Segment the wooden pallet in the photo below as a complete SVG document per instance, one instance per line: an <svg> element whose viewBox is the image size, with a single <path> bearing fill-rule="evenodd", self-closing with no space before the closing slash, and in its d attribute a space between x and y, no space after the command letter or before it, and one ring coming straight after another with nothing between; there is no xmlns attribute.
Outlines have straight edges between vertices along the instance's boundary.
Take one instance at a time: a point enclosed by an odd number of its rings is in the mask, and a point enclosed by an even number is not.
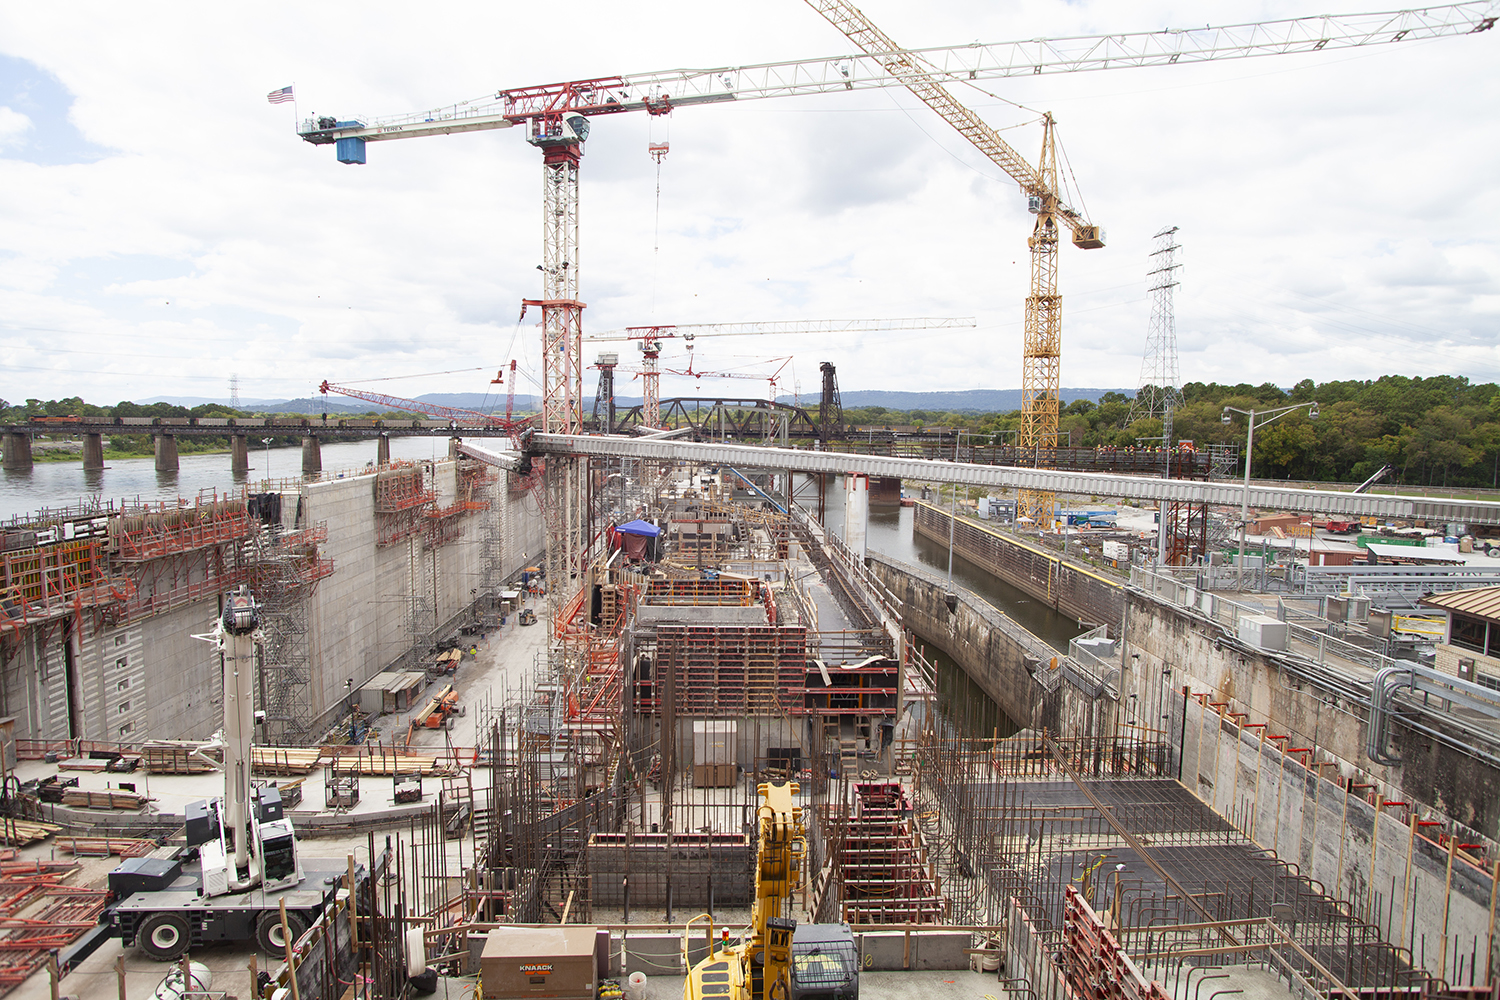
<svg viewBox="0 0 1500 1000"><path fill-rule="evenodd" d="M431 775L439 772L435 756L391 751L371 753L357 752L337 755L329 764L334 767L334 760L340 773L357 773L363 776L393 776L399 774L412 774Z"/></svg>
<svg viewBox="0 0 1500 1000"><path fill-rule="evenodd" d="M208 772L215 769L212 761L206 757L217 756L218 750L201 750L198 744L189 743L159 742L146 744L141 751L143 765L147 772L153 774L191 774Z"/></svg>

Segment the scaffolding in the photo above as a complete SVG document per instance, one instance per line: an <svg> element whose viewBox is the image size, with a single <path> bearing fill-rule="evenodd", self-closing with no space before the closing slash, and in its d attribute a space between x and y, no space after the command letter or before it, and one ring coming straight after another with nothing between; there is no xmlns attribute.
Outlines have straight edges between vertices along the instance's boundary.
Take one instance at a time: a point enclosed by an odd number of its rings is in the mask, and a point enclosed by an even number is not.
<svg viewBox="0 0 1500 1000"><path fill-rule="evenodd" d="M427 481L422 467L413 462L396 462L383 467L375 474L373 487L377 548L395 544L422 532L425 522L423 512L436 501L436 492Z"/></svg>
<svg viewBox="0 0 1500 1000"><path fill-rule="evenodd" d="M946 914L946 902L941 893L935 868L928 860L924 835L906 789L897 781L853 782L853 808L841 802L823 810L823 829L829 855L830 877L822 885L822 892L835 894L840 920L852 924L937 924Z"/></svg>
<svg viewBox="0 0 1500 1000"><path fill-rule="evenodd" d="M312 657L309 645L309 601L319 581L333 573L333 560L322 557L318 546L327 539L326 523L287 532L275 527L266 529L256 541L250 575L251 590L260 602L260 619L264 637L260 700L266 715L266 739L272 745L304 745L312 738L313 706L307 690L312 674Z"/></svg>

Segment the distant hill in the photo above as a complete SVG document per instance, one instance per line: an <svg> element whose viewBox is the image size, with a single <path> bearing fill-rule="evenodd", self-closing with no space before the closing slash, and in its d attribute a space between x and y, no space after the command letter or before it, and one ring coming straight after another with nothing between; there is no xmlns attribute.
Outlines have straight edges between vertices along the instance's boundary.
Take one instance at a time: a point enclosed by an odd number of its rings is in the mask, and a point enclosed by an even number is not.
<svg viewBox="0 0 1500 1000"><path fill-rule="evenodd" d="M1021 409L1022 394L1020 389L977 389L967 390L916 392L890 390L850 390L839 393L845 408L882 406L889 410L921 410L943 412L1006 412ZM290 400L242 400L241 408L271 413L361 413L385 408L348 397L320 396ZM503 413L506 403L504 395L477 393L430 393L414 398L418 401L449 407ZM1064 404L1083 398L1096 402L1107 392L1118 392L1133 398L1135 389L1061 388L1059 395ZM162 402L190 407L210 403L229 405L226 399L159 396L137 402L144 404ZM529 412L538 404L534 396L517 394L514 404L517 411ZM616 409L626 409L643 403L641 397L616 396ZM819 393L801 396L801 406L817 406L822 398ZM740 398L736 393L726 392L713 395L699 394L703 400ZM592 412L593 387L585 385L584 410ZM777 396L778 403L793 404L794 398L790 395Z"/></svg>
<svg viewBox="0 0 1500 1000"><path fill-rule="evenodd" d="M977 389L945 391L919 392L884 390L852 390L839 392L844 408L880 406L890 410L922 410L944 412L1006 412L1020 409L1022 405L1022 389ZM1096 403L1106 392L1118 392L1133 398L1135 389L1061 388L1058 397L1066 404L1078 399L1086 399ZM821 401L821 393L802 395L802 406L817 406ZM792 403L792 396L780 396L777 402Z"/></svg>
<svg viewBox="0 0 1500 1000"><path fill-rule="evenodd" d="M336 395L319 395L291 400L241 400L240 409L259 412L314 414L328 413L351 414L373 411L382 412L394 408ZM506 398L476 393L436 393L415 397L417 401L455 408L472 409L481 412L505 412ZM144 405L156 402L192 407L205 404L230 405L229 399L159 396L148 399L135 401ZM516 410L526 412L534 407L534 397L527 395L517 395L514 403Z"/></svg>

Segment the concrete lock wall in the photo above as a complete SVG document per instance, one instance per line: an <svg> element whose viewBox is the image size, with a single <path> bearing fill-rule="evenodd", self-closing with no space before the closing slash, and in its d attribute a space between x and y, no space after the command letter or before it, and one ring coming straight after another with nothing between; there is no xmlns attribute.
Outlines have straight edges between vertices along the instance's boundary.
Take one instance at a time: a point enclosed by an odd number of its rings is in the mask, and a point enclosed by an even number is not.
<svg viewBox="0 0 1500 1000"><path fill-rule="evenodd" d="M425 606L427 627L440 631L473 604L485 562L486 519L501 525L501 579L511 579L545 547L541 516L525 510L523 496L511 496L503 479L491 487L491 508L462 516L457 540L428 549L419 534L386 546L378 546L373 475L320 481L303 487L307 505L304 524L327 524L328 536L321 550L334 561L334 573L316 586L309 611L310 649L313 654L313 676L309 689L316 729L342 711L350 678L358 689L410 645L407 608L414 593ZM440 509L454 504L458 489L458 462L441 460L431 463L431 480L437 496L434 506Z"/></svg>
<svg viewBox="0 0 1500 1000"><path fill-rule="evenodd" d="M871 553L866 562L874 574L902 602L905 627L933 642L951 659L1020 727L1046 728L1081 735L1098 735L1110 732L1117 706L1113 699L1078 690L1057 676L1063 656L985 601L960 588L955 612L950 613L946 604L947 584L942 576Z"/></svg>
<svg viewBox="0 0 1500 1000"><path fill-rule="evenodd" d="M103 741L136 741L147 735L168 740L209 734L220 723L219 668L211 646L190 637L209 629L217 604L203 601L150 618L116 627L105 626L92 616L82 618L75 650L70 654L68 632L61 626L27 630L22 641L9 648L0 668L0 714L15 716L17 738L53 740L79 738Z"/></svg>
<svg viewBox="0 0 1500 1000"><path fill-rule="evenodd" d="M1398 719L1392 722L1390 743L1403 763L1383 766L1365 755L1368 681L1358 679L1333 691L1287 661L1241 645L1203 615L1143 593L1132 592L1126 614L1120 684L1121 693L1137 693L1143 705L1155 699L1152 686L1162 684L1163 669L1171 669L1171 686L1192 685L1194 690L1212 692L1212 701L1227 703L1227 711L1244 712L1248 723L1266 723L1275 734L1292 734L1294 745L1315 747L1325 760L1338 761L1345 776L1376 784L1388 799L1409 801L1434 810L1492 840L1500 839L1500 769L1464 748L1412 729Z"/></svg>
<svg viewBox="0 0 1500 1000"><path fill-rule="evenodd" d="M952 529L954 550L972 563L1058 610L1087 623L1108 626L1111 635L1118 635L1125 607L1125 589L1119 582L1064 561L1060 556L1045 549L960 518ZM951 512L932 505L919 502L914 509L913 531L946 546L950 536Z"/></svg>
<svg viewBox="0 0 1500 1000"><path fill-rule="evenodd" d="M1356 916L1378 928L1385 940L1409 949L1417 962L1439 977L1455 977L1475 952L1482 963L1489 948L1496 871L1476 866L1458 855L1456 836L1445 849L1409 819L1423 815L1381 795L1372 804L1362 783L1340 785L1336 767L1318 767L1310 754L1283 751L1279 741L1266 739L1261 728L1246 726L1189 697L1182 741L1182 783L1258 844L1297 866L1300 873L1320 883L1329 894L1348 902Z"/></svg>
<svg viewBox="0 0 1500 1000"><path fill-rule="evenodd" d="M31 628L0 649L0 715L15 715L17 738L55 740L77 738L135 743L144 738L197 739L209 737L222 723L220 666L211 645L191 637L209 632L219 607L217 593L166 612L148 615L154 593L199 584L210 578L206 551L174 556L173 573L139 580L136 619L114 626L88 613L78 620L75 639L66 620ZM449 544L426 550L419 537L384 548L376 547L372 475L356 475L305 484L283 494L283 527L326 524L329 533L320 555L333 560L333 574L317 583L308 610L312 670L307 692L316 729L340 710L351 678L356 688L407 648L405 603L415 581L434 609L438 629L470 606L486 560L487 519L499 528L501 580L514 579L525 565L539 558L546 543L542 519L524 494L511 495L503 478L490 488L491 508L464 516L459 537ZM457 463L442 460L432 469L441 507L452 504L457 492Z"/></svg>

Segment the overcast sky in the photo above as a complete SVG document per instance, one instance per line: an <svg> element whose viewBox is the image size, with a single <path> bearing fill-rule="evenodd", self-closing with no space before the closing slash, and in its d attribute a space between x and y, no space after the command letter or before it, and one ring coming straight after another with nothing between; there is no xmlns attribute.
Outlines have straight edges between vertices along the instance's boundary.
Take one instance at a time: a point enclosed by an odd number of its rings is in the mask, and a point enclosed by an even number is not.
<svg viewBox="0 0 1500 1000"><path fill-rule="evenodd" d="M539 295L541 157L513 130L370 144L367 166L349 166L295 136L295 115L380 116L439 106L504 88L613 74L835 55L853 48L799 0L665 3L5 4L0 16L0 398L81 396L98 404L168 395L227 399L233 373L246 399L306 396L325 377L404 395L482 390L511 356L537 371L536 314L517 324L520 299ZM1106 250L1062 249L1063 386L1136 386L1149 322L1148 259L1155 231L1175 224L1184 251L1176 313L1182 380L1270 382L1446 373L1500 381L1500 29L1468 37L1296 56L990 82L960 95L1033 161L1042 139L1036 112L1053 111L1075 191L1110 239ZM1016 185L904 91L895 89L681 109L667 121L671 150L658 174L647 150L653 124L642 114L596 119L583 162L581 284L586 331L641 324L864 317L976 316L978 328L940 334L702 340L696 368L766 373L792 355L779 390L817 392L819 361L835 362L843 390L1017 388L1031 218ZM901 44L916 47L1387 9L1379 0L1195 2L865 0L861 8ZM666 379L662 395L764 395L765 383ZM269 105L266 92L292 83L297 105ZM623 375L620 394L638 395L640 382Z"/></svg>

